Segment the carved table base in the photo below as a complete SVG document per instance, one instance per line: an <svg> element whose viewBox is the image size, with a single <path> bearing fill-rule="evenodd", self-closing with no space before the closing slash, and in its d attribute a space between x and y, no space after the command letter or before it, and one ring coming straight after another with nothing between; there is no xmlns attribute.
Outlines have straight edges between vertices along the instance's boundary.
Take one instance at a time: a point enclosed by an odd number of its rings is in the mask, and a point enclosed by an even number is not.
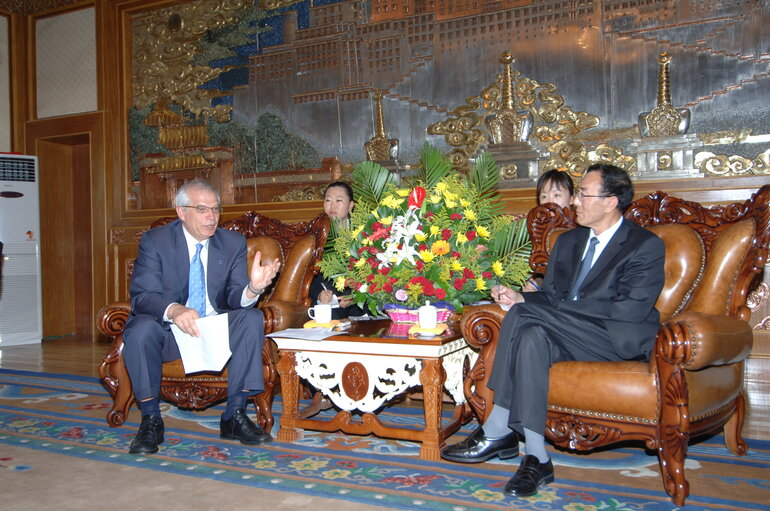
<svg viewBox="0 0 770 511"><path fill-rule="evenodd" d="M443 339L424 340L365 337L336 336L322 341L311 341L274 337L280 356L277 368L281 378L283 406L278 441L293 442L302 438L305 429L328 432L341 431L350 434L373 434L379 437L421 442L420 458L437 461L446 439L471 417L463 395L463 368L472 365L477 355L462 338L454 336ZM419 384L423 386L425 426L422 430L394 426L383 423L375 413L389 402ZM299 419L298 402L301 377L330 399L341 410L330 420L315 418ZM445 387L456 402L453 416L447 424L442 424L442 395Z"/></svg>

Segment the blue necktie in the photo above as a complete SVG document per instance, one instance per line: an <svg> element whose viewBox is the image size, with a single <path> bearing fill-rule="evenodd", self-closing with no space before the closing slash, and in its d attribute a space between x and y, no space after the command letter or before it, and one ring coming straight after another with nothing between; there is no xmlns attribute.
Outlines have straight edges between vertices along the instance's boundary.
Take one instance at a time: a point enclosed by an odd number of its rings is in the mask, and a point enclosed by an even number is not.
<svg viewBox="0 0 770 511"><path fill-rule="evenodd" d="M191 261L189 273L189 289L188 298L186 306L196 310L201 318L206 315L206 288L203 264L200 255L203 245L200 243L196 243L196 252Z"/></svg>
<svg viewBox="0 0 770 511"><path fill-rule="evenodd" d="M569 294L566 300L577 300L577 295L584 280L592 266L596 246L599 240L595 237L591 237L588 249L584 257L581 261L577 271L577 275L575 281Z"/></svg>

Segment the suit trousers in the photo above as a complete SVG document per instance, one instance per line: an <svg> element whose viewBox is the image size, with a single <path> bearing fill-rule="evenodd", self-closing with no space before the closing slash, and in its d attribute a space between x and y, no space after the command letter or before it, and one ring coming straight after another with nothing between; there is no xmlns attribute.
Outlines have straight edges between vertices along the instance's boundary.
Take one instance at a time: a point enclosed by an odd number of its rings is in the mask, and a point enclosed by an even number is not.
<svg viewBox="0 0 770 511"><path fill-rule="evenodd" d="M180 352L168 324L162 325L151 316L139 314L131 317L123 336L124 344L123 355L137 401L159 396L162 368L162 363L180 359ZM264 321L262 311L255 308L228 310L229 342L232 355L227 365L228 371L228 395L234 395L248 389L250 395L256 394L264 390L264 380L262 362L262 349L264 341Z"/></svg>
<svg viewBox="0 0 770 511"><path fill-rule="evenodd" d="M500 330L497 349L489 386L495 392L494 403L510 411L508 427L522 434L524 428L541 434L545 431L549 382L549 369L556 362L569 360L592 361L602 361L621 360L614 350L608 333L599 320L561 311L549 305L522 302L513 306L505 317Z"/></svg>

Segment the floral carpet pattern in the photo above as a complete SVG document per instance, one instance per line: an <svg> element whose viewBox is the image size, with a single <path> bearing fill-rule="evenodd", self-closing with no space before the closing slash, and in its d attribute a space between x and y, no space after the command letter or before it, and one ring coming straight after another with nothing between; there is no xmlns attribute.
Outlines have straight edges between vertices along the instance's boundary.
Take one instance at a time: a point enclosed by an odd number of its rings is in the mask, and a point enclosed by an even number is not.
<svg viewBox="0 0 770 511"><path fill-rule="evenodd" d="M112 400L97 379L45 373L0 370L0 474L5 470L35 470L35 466L21 466L3 455L4 443L49 452L254 487L275 489L383 506L390 509L466 511L488 509L591 511L676 509L662 488L656 456L636 444L586 455L550 450L556 467L556 482L543 488L536 496L524 499L506 496L501 492L516 466L508 462L490 462L469 466L418 459L419 444L360 436L307 432L304 439L294 444L274 442L262 448L251 448L218 438L219 408L194 413L163 404L166 429L165 442L155 456L137 456L126 453L138 425L139 413L133 409L125 427L109 428L104 418ZM718 436L690 445L686 469L691 491L685 509L765 509L770 497L770 442L749 440L750 450L746 457L731 456ZM390 422L419 425L422 418L420 408L396 406L386 410ZM456 435L466 435L476 426L471 422ZM280 398L273 407L277 419L280 415Z"/></svg>

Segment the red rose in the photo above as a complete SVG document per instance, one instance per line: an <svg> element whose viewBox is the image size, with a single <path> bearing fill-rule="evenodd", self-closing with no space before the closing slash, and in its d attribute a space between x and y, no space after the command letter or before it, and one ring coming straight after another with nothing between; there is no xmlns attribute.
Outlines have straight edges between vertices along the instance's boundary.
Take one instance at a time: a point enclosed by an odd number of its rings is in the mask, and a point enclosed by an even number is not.
<svg viewBox="0 0 770 511"><path fill-rule="evenodd" d="M414 208L416 209L421 207L424 200L426 196L426 190L421 187L415 187L409 195L408 200L408 206L410 209Z"/></svg>
<svg viewBox="0 0 770 511"><path fill-rule="evenodd" d="M366 276L365 280L370 283L374 280L374 274L371 274Z"/></svg>
<svg viewBox="0 0 770 511"><path fill-rule="evenodd" d="M429 211L425 214L425 218L430 221L432 221L434 216L434 213Z"/></svg>
<svg viewBox="0 0 770 511"><path fill-rule="evenodd" d="M450 215L450 219L454 221L456 220L460 220L463 218L461 214L457 213L454 213Z"/></svg>
<svg viewBox="0 0 770 511"><path fill-rule="evenodd" d="M391 293L393 292L393 288L391 283L387 282L388 283L383 284L382 289L387 293Z"/></svg>
<svg viewBox="0 0 770 511"><path fill-rule="evenodd" d="M435 291L435 288L433 284L434 283L428 282L423 285L423 290L425 295L428 296L433 296Z"/></svg>
<svg viewBox="0 0 770 511"><path fill-rule="evenodd" d="M477 235L476 231L471 230L466 232L466 236L469 241L473 241L476 237Z"/></svg>
<svg viewBox="0 0 770 511"><path fill-rule="evenodd" d="M437 299L442 300L446 297L446 292L444 289L440 288L436 288L435 291L435 295Z"/></svg>
<svg viewBox="0 0 770 511"><path fill-rule="evenodd" d="M451 257L459 259L461 256L461 254L460 253L456 251L452 251L451 253Z"/></svg>
<svg viewBox="0 0 770 511"><path fill-rule="evenodd" d="M493 275L491 271L484 271L482 275L484 279L492 279L493 277Z"/></svg>
<svg viewBox="0 0 770 511"><path fill-rule="evenodd" d="M417 260L415 264L415 267L417 271L422 271L424 267L424 262L421 260Z"/></svg>
<svg viewBox="0 0 770 511"><path fill-rule="evenodd" d="M475 278L475 274L470 269L466 268L463 270L463 274L464 278L469 279L473 279Z"/></svg>
<svg viewBox="0 0 770 511"><path fill-rule="evenodd" d="M390 267L384 267L379 269L379 273L383 275L388 275L391 269Z"/></svg>
<svg viewBox="0 0 770 511"><path fill-rule="evenodd" d="M369 293L375 293L378 289L378 287L376 283L372 283L374 284L371 284L368 290Z"/></svg>
<svg viewBox="0 0 770 511"><path fill-rule="evenodd" d="M465 284L466 280L465 278L458 278L454 280L453 285L458 291L462 291L463 288Z"/></svg>
<svg viewBox="0 0 770 511"><path fill-rule="evenodd" d="M443 229L442 232L442 239L444 240L448 240L451 238L452 232L450 229Z"/></svg>
<svg viewBox="0 0 770 511"><path fill-rule="evenodd" d="M375 255L378 253L378 249L377 248L372 246L368 248L368 252L373 255Z"/></svg>

